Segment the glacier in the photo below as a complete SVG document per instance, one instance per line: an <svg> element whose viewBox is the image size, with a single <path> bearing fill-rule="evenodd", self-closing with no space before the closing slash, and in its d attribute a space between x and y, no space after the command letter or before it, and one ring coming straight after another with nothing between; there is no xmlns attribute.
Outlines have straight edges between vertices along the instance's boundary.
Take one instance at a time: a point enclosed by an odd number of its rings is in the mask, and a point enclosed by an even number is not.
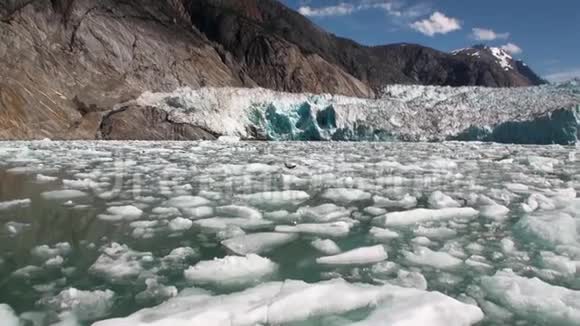
<svg viewBox="0 0 580 326"><path fill-rule="evenodd" d="M377 99L356 98L329 94L286 93L259 88L204 88L198 89L182 88L170 93L144 93L135 101L137 105L156 107L167 112L171 121L178 123L186 123L201 127L217 135L238 137L247 140L340 141L437 141L452 140L528 144L575 144L579 137L578 124L580 120L580 88L576 83L520 88L447 87L431 86L397 85L386 86Z"/></svg>

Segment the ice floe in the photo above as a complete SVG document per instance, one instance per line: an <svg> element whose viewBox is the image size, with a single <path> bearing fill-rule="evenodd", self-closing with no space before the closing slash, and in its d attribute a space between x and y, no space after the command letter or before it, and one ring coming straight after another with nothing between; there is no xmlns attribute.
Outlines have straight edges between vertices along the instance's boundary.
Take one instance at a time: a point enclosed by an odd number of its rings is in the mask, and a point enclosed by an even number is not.
<svg viewBox="0 0 580 326"><path fill-rule="evenodd" d="M267 232L262 233L255 233L236 237L225 240L220 243L231 252L238 255L259 254L268 252L276 248L290 243L298 238L298 235L294 234Z"/></svg>
<svg viewBox="0 0 580 326"><path fill-rule="evenodd" d="M384 260L388 258L387 252L382 244L370 247L364 247L358 248L339 254L332 256L320 257L316 259L316 263L324 265L363 265L376 263Z"/></svg>
<svg viewBox="0 0 580 326"><path fill-rule="evenodd" d="M580 291L571 290L563 287L551 285L536 278L527 278L517 275L513 271L499 271L494 276L482 278L481 283L486 294L491 300L501 304L519 317L529 321L549 325L576 325L580 324Z"/></svg>
<svg viewBox="0 0 580 326"><path fill-rule="evenodd" d="M374 218L372 222L376 225L387 226L397 226L414 224L424 222L446 220L457 218L475 218L479 213L476 209L465 207L463 208L453 208L431 209L423 209L421 208L407 211L397 212L393 212Z"/></svg>
<svg viewBox="0 0 580 326"><path fill-rule="evenodd" d="M197 289L184 290L179 296L159 306L138 312L128 317L98 322L93 326L107 326L144 325L151 320L157 325L164 325L170 322L175 326L196 325L237 325L282 324L301 323L326 317L336 318L363 308L372 308L373 312L368 318L360 322L360 325L383 325L385 317L399 325L415 325L422 322L431 325L446 325L459 326L472 325L480 321L483 317L481 310L475 306L467 305L439 293L408 289L388 285L376 286L361 284L350 284L340 279L310 284L299 281L290 281L265 283L245 291L224 295L216 295ZM346 318L349 324L358 324Z"/></svg>
<svg viewBox="0 0 580 326"><path fill-rule="evenodd" d="M261 257L255 254L249 254L245 256L226 256L226 257L209 261L202 261L184 271L184 275L187 280L193 284L198 285L207 285L227 287L239 287L252 285L262 282L275 273L278 267L277 264L266 258Z"/></svg>

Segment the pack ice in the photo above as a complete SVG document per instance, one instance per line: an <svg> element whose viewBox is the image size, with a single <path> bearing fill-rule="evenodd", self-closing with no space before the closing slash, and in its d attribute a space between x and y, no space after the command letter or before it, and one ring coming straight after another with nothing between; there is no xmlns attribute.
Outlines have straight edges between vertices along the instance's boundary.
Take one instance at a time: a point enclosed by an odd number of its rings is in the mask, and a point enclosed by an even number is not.
<svg viewBox="0 0 580 326"><path fill-rule="evenodd" d="M225 326L282 325L311 322L327 318L343 317L345 324L366 325L384 325L384 317L390 325L413 326L421 322L425 325L440 326L465 326L472 325L483 319L483 313L478 307L465 304L436 292L428 292L412 289L405 289L390 285L376 286L361 284L350 284L341 279L336 279L310 284L300 281L271 282L262 284L244 291L225 295L213 295L208 292L194 288L185 290L178 296L157 307L142 310L128 317L97 322L92 326L177 326L206 325ZM350 314L358 309L369 309L373 310L367 320L355 323L356 317Z"/></svg>

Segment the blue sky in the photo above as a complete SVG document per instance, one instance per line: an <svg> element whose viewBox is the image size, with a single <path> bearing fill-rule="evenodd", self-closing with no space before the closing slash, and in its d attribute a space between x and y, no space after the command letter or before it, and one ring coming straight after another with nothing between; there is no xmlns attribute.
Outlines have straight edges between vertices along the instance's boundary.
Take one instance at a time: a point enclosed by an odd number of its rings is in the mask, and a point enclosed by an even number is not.
<svg viewBox="0 0 580 326"><path fill-rule="evenodd" d="M575 77L580 77L580 0L555 0L551 1L529 0L280 0L285 4L307 16L320 26L337 35L349 38L368 45L374 45L405 42L422 44L444 51L449 51L481 43L501 47L512 53L514 57L524 60L539 74L552 80L565 80Z"/></svg>

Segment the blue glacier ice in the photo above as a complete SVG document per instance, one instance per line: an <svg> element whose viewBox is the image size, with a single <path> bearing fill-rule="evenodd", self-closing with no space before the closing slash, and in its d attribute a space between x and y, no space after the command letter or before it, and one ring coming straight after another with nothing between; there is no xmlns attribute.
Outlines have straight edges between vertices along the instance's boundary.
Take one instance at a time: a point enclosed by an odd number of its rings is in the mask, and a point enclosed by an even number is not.
<svg viewBox="0 0 580 326"><path fill-rule="evenodd" d="M402 85L390 85L385 87L381 95L375 99L357 98L327 94L285 93L263 89L223 88L179 89L172 93L144 93L136 102L140 105L157 107L167 111L171 121L196 125L220 135L235 136L245 139L259 139L283 141L437 141L452 140L528 144L575 144L579 138L578 126L580 119L580 87L577 82L564 84L521 88L446 87Z"/></svg>

